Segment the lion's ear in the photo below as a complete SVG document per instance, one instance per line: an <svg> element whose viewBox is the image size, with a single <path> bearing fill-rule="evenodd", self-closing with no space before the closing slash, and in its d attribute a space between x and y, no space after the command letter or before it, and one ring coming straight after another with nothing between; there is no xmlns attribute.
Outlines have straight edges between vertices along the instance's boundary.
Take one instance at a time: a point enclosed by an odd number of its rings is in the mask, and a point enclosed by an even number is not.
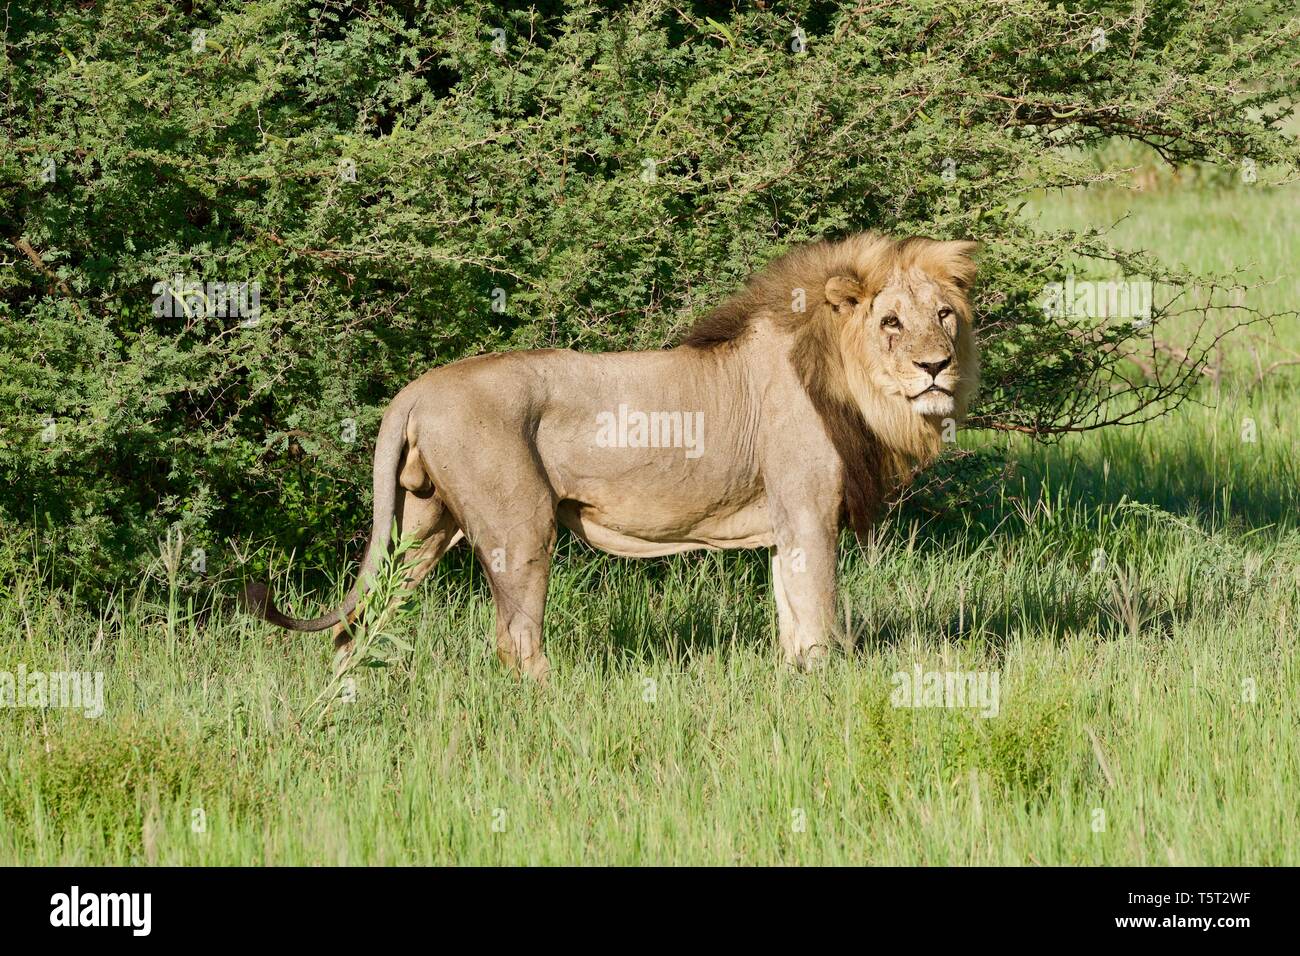
<svg viewBox="0 0 1300 956"><path fill-rule="evenodd" d="M832 276L827 282L825 288L825 299L838 311L845 311L850 312L864 299L864 291L858 282L846 276Z"/></svg>
<svg viewBox="0 0 1300 956"><path fill-rule="evenodd" d="M961 291L967 292L973 283L977 270L977 265L973 257L979 248L978 242L963 240L955 240L936 243L935 260L943 272Z"/></svg>

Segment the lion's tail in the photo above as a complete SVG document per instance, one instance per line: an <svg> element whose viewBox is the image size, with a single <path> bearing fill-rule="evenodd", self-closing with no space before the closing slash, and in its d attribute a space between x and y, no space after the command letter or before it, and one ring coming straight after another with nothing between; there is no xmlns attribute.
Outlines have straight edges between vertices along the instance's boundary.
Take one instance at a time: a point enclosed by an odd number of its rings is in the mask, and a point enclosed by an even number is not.
<svg viewBox="0 0 1300 956"><path fill-rule="evenodd" d="M407 420L414 404L413 399L399 395L385 412L378 435L374 459L374 501L372 530L360 571L347 596L339 607L315 618L301 619L284 614L276 607L270 585L265 583L250 583L244 587L242 602L247 612L277 626L295 631L313 632L332 627L345 620L354 612L381 556L387 552L389 538L395 515L398 473L406 441Z"/></svg>

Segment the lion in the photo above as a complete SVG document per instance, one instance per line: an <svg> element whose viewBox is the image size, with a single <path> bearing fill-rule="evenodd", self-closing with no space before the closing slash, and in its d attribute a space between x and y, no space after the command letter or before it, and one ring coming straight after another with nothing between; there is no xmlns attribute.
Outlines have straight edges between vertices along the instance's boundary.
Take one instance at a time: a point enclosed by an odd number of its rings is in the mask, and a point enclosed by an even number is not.
<svg viewBox="0 0 1300 956"><path fill-rule="evenodd" d="M310 620L282 614L264 583L245 590L246 607L268 622L294 631L334 630L336 644L346 652L359 600L391 544L392 529L419 542L405 557L405 588L414 588L456 542L466 539L486 572L495 606L497 657L517 675L545 680L550 666L542 646L550 564L560 524L597 549L625 557L652 557L699 549L770 548L780 650L789 664L810 669L846 636L838 632L836 565L840 527L866 532L890 493L939 453L945 430L964 418L980 374L968 293L976 272L975 243L914 237L898 240L867 231L847 238L798 246L750 278L740 291L702 318L675 349L591 354L555 349L484 354L429 371L401 390L384 413L374 454L372 531L358 576L341 607Z"/></svg>

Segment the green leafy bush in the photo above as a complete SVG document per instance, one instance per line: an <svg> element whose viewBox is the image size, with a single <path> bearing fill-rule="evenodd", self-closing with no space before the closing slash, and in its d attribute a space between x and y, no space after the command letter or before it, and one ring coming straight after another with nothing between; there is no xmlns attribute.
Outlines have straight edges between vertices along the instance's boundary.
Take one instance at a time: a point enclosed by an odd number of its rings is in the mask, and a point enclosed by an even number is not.
<svg viewBox="0 0 1300 956"><path fill-rule="evenodd" d="M483 350L551 346L594 349L663 347L749 273L792 242L868 228L984 241L978 304L987 384L971 425L1044 434L1147 415L1184 392L1196 373L1178 361L1157 382L1126 363L1187 300L1157 310L1152 326L1046 315L1039 304L1043 287L1077 261L1183 288L1190 281L1145 255L1115 253L1100 235L1038 235L1017 213L1019 196L1101 176L1076 148L1118 138L1143 144L1172 163L1295 165L1297 147L1278 130L1295 87L1296 20L1287 3L951 3L570 3L408 2L108 0L16 6L4 18L0 213L0 514L11 542L32 537L88 595L139 572L171 525L207 553L194 574L218 576L249 543L277 539L314 563L333 563L363 533L370 444L385 400L423 369ZM258 283L259 313L211 314L198 297L166 309L173 276L185 283Z"/></svg>

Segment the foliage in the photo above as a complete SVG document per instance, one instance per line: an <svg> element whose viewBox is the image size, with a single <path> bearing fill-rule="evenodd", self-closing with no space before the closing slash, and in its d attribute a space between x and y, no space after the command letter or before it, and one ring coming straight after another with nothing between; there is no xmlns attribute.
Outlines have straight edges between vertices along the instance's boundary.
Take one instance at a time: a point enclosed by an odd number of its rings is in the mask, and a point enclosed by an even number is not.
<svg viewBox="0 0 1300 956"><path fill-rule="evenodd" d="M790 243L865 228L984 241L978 305L987 385L972 424L1045 434L1158 413L1193 383L1196 361L1163 361L1153 338L1167 316L1188 309L1190 276L1172 272L1148 255L1116 252L1099 233L1036 233L1016 212L1027 192L1105 178L1076 148L1118 138L1143 144L1170 162L1294 169L1298 150L1279 130L1297 82L1293 63L1300 23L1286 2L927 2L884 4L536 3L305 0L57 2L9 8L4 19L0 228L0 511L9 541L35 534L40 552L61 552L61 576L93 592L142 569L170 526L207 556L191 562L200 577L219 577L254 543L274 537L319 564L355 544L367 494L370 444L386 399L423 369L483 350L551 346L597 349L665 346L746 275ZM1080 261L1184 291L1147 326L1043 314L1042 288ZM256 324L197 307L158 315L172 276L183 281L260 284ZM1152 353L1136 373L1126 354Z"/></svg>

